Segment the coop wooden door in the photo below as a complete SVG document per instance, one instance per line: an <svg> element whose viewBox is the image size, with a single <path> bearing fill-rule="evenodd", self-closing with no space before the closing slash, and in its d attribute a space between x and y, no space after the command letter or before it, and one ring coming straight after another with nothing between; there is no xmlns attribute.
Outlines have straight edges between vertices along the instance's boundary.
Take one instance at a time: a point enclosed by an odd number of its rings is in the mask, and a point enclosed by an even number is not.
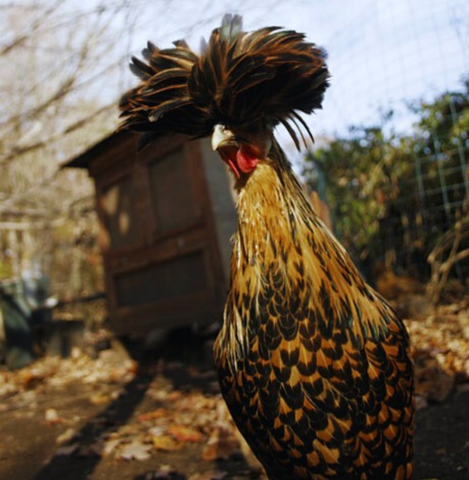
<svg viewBox="0 0 469 480"><path fill-rule="evenodd" d="M126 333L144 333L153 328L210 320L220 303L221 269L218 248L216 243L206 182L201 165L200 151L195 141L188 144L187 139L177 137L170 140L164 139L137 155L129 144L123 145L118 154L126 159L121 162L115 161L113 169L106 168L97 178L99 207L104 247L111 313L115 330Z"/></svg>

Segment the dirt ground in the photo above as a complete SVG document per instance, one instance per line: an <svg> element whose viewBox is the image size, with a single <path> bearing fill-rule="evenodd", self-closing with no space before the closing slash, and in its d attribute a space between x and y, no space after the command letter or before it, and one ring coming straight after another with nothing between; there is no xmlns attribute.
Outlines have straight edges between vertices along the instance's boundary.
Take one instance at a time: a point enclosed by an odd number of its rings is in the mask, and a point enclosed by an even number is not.
<svg viewBox="0 0 469 480"><path fill-rule="evenodd" d="M95 361L80 355L70 359L46 359L21 373L10 374L3 371L3 394L0 398L0 478L21 480L106 479L188 479L192 480L215 479L251 479L264 478L260 469L236 434L220 397L214 371L209 361L199 362L205 355L203 349L178 354L178 344L172 346L176 354L167 358L147 357L136 362L125 357L122 352L106 351ZM429 404L419 410L417 418L415 479L469 480L469 384L461 384L441 404ZM15 384L9 391L5 386Z"/></svg>

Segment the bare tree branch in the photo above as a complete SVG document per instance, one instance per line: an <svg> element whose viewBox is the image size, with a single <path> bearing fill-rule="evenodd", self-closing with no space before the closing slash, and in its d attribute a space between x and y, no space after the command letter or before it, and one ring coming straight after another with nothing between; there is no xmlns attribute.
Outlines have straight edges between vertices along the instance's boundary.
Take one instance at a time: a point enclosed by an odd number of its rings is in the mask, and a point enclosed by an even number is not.
<svg viewBox="0 0 469 480"><path fill-rule="evenodd" d="M11 41L5 46L0 50L0 56L4 56L14 49L19 47L23 45L27 40L31 38L32 34L40 29L44 21L62 2L61 0L58 0L42 13L33 23L28 29L26 33L20 35ZM11 5L12 8L15 5Z"/></svg>
<svg viewBox="0 0 469 480"><path fill-rule="evenodd" d="M62 130L50 136L46 139L21 147L17 147L7 154L2 156L0 161L0 165L5 165L19 156L30 153L48 145L74 131L84 126L84 125L103 113L115 108L116 104L114 103L104 106L93 112L89 115L69 125Z"/></svg>

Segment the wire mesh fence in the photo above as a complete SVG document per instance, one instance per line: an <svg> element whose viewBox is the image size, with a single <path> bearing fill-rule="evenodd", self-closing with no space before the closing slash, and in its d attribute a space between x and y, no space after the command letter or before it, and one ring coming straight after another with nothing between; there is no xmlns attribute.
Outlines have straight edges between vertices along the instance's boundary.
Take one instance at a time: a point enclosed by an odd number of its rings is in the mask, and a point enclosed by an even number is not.
<svg viewBox="0 0 469 480"><path fill-rule="evenodd" d="M421 2L369 2L343 25L326 44L330 54L331 85L320 120L322 134L307 162L304 173L310 184L324 194L331 209L335 231L371 276L376 265L383 263L388 268L404 270L424 280L455 277L464 282L469 272L466 251L469 246L466 230L469 192L469 69L469 5L456 1L431 0L421 9Z"/></svg>

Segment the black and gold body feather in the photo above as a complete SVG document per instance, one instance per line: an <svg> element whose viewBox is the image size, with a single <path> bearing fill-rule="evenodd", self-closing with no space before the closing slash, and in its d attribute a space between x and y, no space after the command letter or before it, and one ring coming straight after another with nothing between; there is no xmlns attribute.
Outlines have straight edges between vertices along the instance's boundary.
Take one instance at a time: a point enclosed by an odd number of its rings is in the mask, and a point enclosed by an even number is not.
<svg viewBox="0 0 469 480"><path fill-rule="evenodd" d="M132 69L143 81L124 97L121 104L124 120L123 127L146 133L150 137L169 131L184 133L193 137L211 135L215 126L221 124L234 131L269 132L268 150L255 166L237 179L238 230L234 237L230 285L225 308L223 325L215 345L215 357L222 393L234 420L271 479L311 478L362 479L408 479L412 477L413 445L413 369L409 354L409 341L404 325L387 303L364 282L346 252L315 214L271 132L277 123L285 125L299 148L299 141L291 123L307 128L297 112L310 113L320 106L328 79L324 51L305 41L303 35L273 27L247 33L241 31L239 17L226 17L221 28L215 30L199 56L183 42L176 42L174 49L159 50L151 44L144 53L147 63L134 59Z"/></svg>
<svg viewBox="0 0 469 480"><path fill-rule="evenodd" d="M385 301L363 281L346 252L317 217L278 149L273 148L271 161L257 167L238 196L239 226L235 239L231 270L231 287L226 304L224 323L215 347L223 395L238 427L272 479L313 478L360 479L407 479L412 477L413 441L413 368L409 356L409 342L405 327Z"/></svg>

